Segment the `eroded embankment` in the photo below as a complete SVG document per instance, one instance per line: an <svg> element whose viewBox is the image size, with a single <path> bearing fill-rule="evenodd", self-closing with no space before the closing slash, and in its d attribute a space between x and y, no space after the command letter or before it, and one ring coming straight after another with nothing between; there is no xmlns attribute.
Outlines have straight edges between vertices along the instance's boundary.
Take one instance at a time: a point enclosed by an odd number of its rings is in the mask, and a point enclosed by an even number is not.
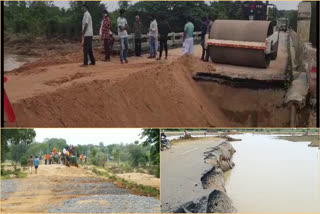
<svg viewBox="0 0 320 214"><path fill-rule="evenodd" d="M285 91L240 89L211 82L197 82L192 79L192 72L199 70L209 70L214 65L200 61L197 57L185 56L167 61L156 62L145 59L136 59L122 66L115 62L104 64L100 62L95 66L81 69L77 63L51 66L40 65L31 69L28 65L9 75L9 82L5 85L8 95L12 102L17 118L17 126L26 127L125 127L214 127L265 126L274 127L289 126L289 111L282 104Z"/></svg>
<svg viewBox="0 0 320 214"><path fill-rule="evenodd" d="M49 88L47 93L36 91L31 96L17 99L13 101L13 106L17 116L18 126L39 127L75 126L80 127L129 127L180 126L225 126L230 125L217 106L211 104L197 83L192 80L191 73L194 70L193 57L182 57L172 63L163 63L150 66L144 71L142 66L133 65L138 72L132 73L125 76L114 79L108 74L111 78L106 78L101 74L94 72L78 78L66 78L55 84L51 85L55 89L51 89L47 84L45 87ZM120 72L127 72L125 69ZM45 80L44 84L49 82Z"/></svg>
<svg viewBox="0 0 320 214"><path fill-rule="evenodd" d="M205 157L204 159L205 163L212 165L212 167L209 171L205 172L201 178L201 182L204 189L209 189L213 191L208 196L204 196L199 199L192 201L187 202L178 208L175 212L178 213L186 213L190 212L195 213L231 213L236 212L236 208L232 204L232 200L227 196L225 186L224 172L226 172L234 167L234 164L231 159L233 155L236 151L229 142L224 142L208 151L204 153Z"/></svg>

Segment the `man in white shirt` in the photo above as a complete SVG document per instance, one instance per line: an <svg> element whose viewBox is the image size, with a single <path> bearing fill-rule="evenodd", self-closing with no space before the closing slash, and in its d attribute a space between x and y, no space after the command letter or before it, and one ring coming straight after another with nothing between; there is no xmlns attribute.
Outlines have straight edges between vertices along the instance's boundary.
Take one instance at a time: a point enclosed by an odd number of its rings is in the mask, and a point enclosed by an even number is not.
<svg viewBox="0 0 320 214"><path fill-rule="evenodd" d="M82 41L84 56L83 65L81 66L87 66L88 64L88 54L91 62L90 65L95 65L95 60L92 49L92 40L93 34L92 19L90 14L88 10L86 5L82 5L82 10L84 14L82 22Z"/></svg>
<svg viewBox="0 0 320 214"><path fill-rule="evenodd" d="M158 27L157 22L155 17L156 16L152 14L151 16L152 20L150 24L149 33L149 40L150 52L150 56L147 58L156 58L157 53L157 49L158 33Z"/></svg>
<svg viewBox="0 0 320 214"><path fill-rule="evenodd" d="M128 34L127 32L128 28L128 24L126 18L124 17L125 11L126 10L122 9L120 11L120 17L117 18L117 22L118 34L120 38L120 61L122 65L124 60L126 64L127 63L128 63L127 57L128 45Z"/></svg>

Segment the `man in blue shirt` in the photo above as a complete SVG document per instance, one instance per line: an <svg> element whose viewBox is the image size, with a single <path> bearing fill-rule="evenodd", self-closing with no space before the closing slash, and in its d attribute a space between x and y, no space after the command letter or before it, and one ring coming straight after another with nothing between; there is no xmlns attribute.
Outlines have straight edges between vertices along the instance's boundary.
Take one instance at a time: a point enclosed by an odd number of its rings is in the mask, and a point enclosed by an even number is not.
<svg viewBox="0 0 320 214"><path fill-rule="evenodd" d="M37 155L34 160L35 172L36 175L37 173L38 165L39 161Z"/></svg>

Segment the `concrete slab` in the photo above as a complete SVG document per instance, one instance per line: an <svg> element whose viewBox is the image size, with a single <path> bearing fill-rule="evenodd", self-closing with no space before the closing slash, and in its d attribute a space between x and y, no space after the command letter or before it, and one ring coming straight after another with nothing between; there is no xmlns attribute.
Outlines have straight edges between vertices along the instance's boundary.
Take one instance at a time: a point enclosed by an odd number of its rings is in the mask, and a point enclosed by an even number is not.
<svg viewBox="0 0 320 214"><path fill-rule="evenodd" d="M186 202L201 198L203 196L208 196L212 190L208 189L207 190L203 189L201 181L201 176L213 167L209 164L204 163L204 152L208 151L211 148L221 144L225 140L211 137L206 139L193 140L189 140L173 145L171 149L161 152L161 200L162 212L173 212L177 208Z"/></svg>

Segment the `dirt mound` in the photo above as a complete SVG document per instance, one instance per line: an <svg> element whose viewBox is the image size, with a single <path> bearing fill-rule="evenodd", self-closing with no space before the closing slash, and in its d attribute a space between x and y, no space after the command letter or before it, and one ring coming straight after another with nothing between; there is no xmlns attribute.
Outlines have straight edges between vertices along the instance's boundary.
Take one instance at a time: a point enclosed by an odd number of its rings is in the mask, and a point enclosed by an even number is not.
<svg viewBox="0 0 320 214"><path fill-rule="evenodd" d="M117 174L117 176L129 181L131 181L135 183L140 184L147 186L156 187L154 188L160 189L160 178L156 178L155 176L143 173L125 173L123 174Z"/></svg>
<svg viewBox="0 0 320 214"><path fill-rule="evenodd" d="M9 82L4 84L17 116L17 126L28 127L174 127L262 127L280 127L289 125L290 113L288 108L283 105L284 90L255 90L243 88L235 88L213 82L197 82L192 79L193 73L199 71L209 71L215 68L215 64L203 62L197 57L185 56L181 57L181 49L174 49L169 51L169 59L159 61L147 59L146 57L130 57L128 64L120 65L118 57L112 57L111 62L102 62L103 56L98 48L94 51L97 59L97 65L80 68L82 57L81 49L75 49L75 53L64 55L58 55L49 59L27 64L13 72L8 72ZM201 46L196 46L196 53L201 54ZM12 126L12 124L5 124L5 126ZM299 126L306 126L306 124L299 124Z"/></svg>
<svg viewBox="0 0 320 214"><path fill-rule="evenodd" d="M80 69L77 65L66 64L62 67L47 68L43 70L42 79L36 73L35 76L25 73L26 77L39 86L24 90L25 95L18 93L11 99L17 116L18 126L39 127L58 127L62 126L77 127L136 127L203 126L225 126L229 125L223 115L216 106L211 103L196 83L192 79L192 72L201 66L207 66L194 57L184 56L171 63L165 62L139 63L139 62L126 65L128 67L119 68L119 64L111 68L113 73L103 72L108 66L97 67L90 69L90 75L78 74ZM58 69L62 70L54 74L51 72ZM114 74L122 76L115 79ZM48 90L43 86L47 84ZM131 72L127 71L130 67Z"/></svg>

